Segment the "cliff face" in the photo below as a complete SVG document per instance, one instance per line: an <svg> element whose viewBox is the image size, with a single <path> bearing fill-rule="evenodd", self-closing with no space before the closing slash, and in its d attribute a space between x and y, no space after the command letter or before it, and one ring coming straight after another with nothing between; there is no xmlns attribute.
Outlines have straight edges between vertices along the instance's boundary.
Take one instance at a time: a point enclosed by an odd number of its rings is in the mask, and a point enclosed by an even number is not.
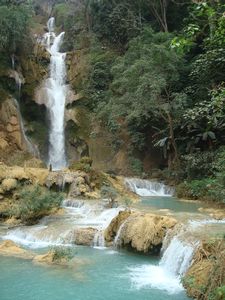
<svg viewBox="0 0 225 300"><path fill-rule="evenodd" d="M21 127L21 118L19 114L17 109L15 100L13 98L9 98L4 101L1 106L0 111L0 148L2 151L6 151L10 149L26 150L26 146L23 135Z"/></svg>

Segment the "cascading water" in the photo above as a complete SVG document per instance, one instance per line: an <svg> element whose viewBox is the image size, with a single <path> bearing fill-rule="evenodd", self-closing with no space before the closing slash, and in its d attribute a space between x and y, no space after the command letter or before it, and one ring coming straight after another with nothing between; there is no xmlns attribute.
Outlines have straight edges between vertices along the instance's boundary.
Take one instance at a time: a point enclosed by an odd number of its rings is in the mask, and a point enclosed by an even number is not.
<svg viewBox="0 0 225 300"><path fill-rule="evenodd" d="M47 24L48 32L44 35L43 39L43 43L46 47L51 56L50 63L50 72L49 77L46 81L46 86L48 102L47 105L50 119L49 148L49 165L51 165L54 170L60 170L66 166L65 142L64 129L64 122L65 104L67 91L66 80L66 65L65 61L66 57L66 53L61 53L60 48L62 44L64 36L64 32L60 33L57 37L54 32L55 22L54 18L50 18Z"/></svg>
<svg viewBox="0 0 225 300"><path fill-rule="evenodd" d="M21 114L20 109L18 102L14 97L13 99L14 103L17 110L18 118L20 124L20 128L22 135L23 138L25 142L27 150L30 153L34 156L36 157L40 157L39 151L37 146L32 143L26 134L26 131L25 131L23 119Z"/></svg>
<svg viewBox="0 0 225 300"><path fill-rule="evenodd" d="M26 145L27 151L36 157L40 157L39 151L37 146L33 144L26 134L24 123L20 109L19 103L17 100L17 99L13 98L14 103L17 111L18 119L20 124L20 128L22 135L24 141ZM12 75L10 75L14 78L18 92L18 96L18 100L20 100L21 93L21 89L23 82L24 84L24 79L22 75L15 69L15 57L13 54L11 58L12 60Z"/></svg>
<svg viewBox="0 0 225 300"><path fill-rule="evenodd" d="M183 288L181 281L182 277L188 269L192 261L194 255L197 249L199 244L197 241L189 242L183 239L183 227L180 232L175 236L173 237L168 246L165 250L160 261L158 265L143 265L138 267L130 268L130 272L131 280L134 286L139 289L148 286L159 289L164 290L171 294L180 292Z"/></svg>
<svg viewBox="0 0 225 300"><path fill-rule="evenodd" d="M144 197L153 196L172 196L174 193L174 189L162 183L156 181L144 180L136 178L126 178L125 181L126 186L133 192L139 195Z"/></svg>

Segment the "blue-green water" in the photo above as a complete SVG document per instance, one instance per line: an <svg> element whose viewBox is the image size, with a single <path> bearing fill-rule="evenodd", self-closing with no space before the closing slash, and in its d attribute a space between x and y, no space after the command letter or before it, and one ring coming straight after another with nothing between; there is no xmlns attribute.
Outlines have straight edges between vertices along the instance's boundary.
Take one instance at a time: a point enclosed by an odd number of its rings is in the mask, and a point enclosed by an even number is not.
<svg viewBox="0 0 225 300"><path fill-rule="evenodd" d="M29 261L20 259L4 257L0 257L0 299L5 300L100 300L166 300L186 300L188 299L183 291L173 294L148 286L138 289L138 287L132 285L131 276L132 278L132 268L147 265L158 265L158 259L125 252L117 252L110 250L101 250L85 247L76 247L76 254L77 258L83 260L84 264L76 267L73 269L56 266L51 266L36 265Z"/></svg>
<svg viewBox="0 0 225 300"><path fill-rule="evenodd" d="M200 203L196 201L196 202L191 201L193 202L183 201L178 199L174 197L158 197L153 196L151 197L142 197L140 202L137 203L138 207L143 208L148 208L167 209L177 212L184 212L193 213L198 212L198 210L203 204Z"/></svg>

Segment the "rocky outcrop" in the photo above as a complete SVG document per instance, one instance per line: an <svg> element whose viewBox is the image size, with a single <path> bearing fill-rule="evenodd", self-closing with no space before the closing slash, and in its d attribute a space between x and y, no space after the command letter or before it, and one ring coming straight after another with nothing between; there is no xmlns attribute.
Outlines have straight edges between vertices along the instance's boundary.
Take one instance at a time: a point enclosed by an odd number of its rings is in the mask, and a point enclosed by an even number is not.
<svg viewBox="0 0 225 300"><path fill-rule="evenodd" d="M57 254L57 250L52 250L46 253L47 254L39 255L35 256L33 260L34 263L38 263L52 265L67 265L69 260L70 259L65 256L62 256L64 255L58 257Z"/></svg>
<svg viewBox="0 0 225 300"><path fill-rule="evenodd" d="M98 231L95 229L90 227L88 228L77 228L74 233L74 242L76 245L91 246L93 245L93 242L95 234Z"/></svg>
<svg viewBox="0 0 225 300"><path fill-rule="evenodd" d="M121 225L131 216L132 212L130 211L120 211L118 215L113 219L108 227L105 231L105 234L104 234L106 242L110 243L111 242L113 241L119 230Z"/></svg>
<svg viewBox="0 0 225 300"><path fill-rule="evenodd" d="M190 267L183 279L183 285L187 290L187 294L191 297L195 299L209 299L209 297L215 295L216 290L218 291L217 299L224 299L225 295L224 291L219 292L217 289L222 288L225 284L225 241L218 239L219 240L206 241L202 242L200 246L193 259L192 265Z"/></svg>
<svg viewBox="0 0 225 300"><path fill-rule="evenodd" d="M13 242L9 240L5 240L1 245L0 243L0 255L9 256L11 256L26 259L31 259L35 256L33 254L28 251L21 248L16 244Z"/></svg>
<svg viewBox="0 0 225 300"><path fill-rule="evenodd" d="M154 252L158 253L161 249L162 243L168 229L172 228L178 223L175 219L171 217L156 215L148 213L141 213L139 212L125 213L121 213L114 219L112 221L108 228L107 228L105 237L108 242L112 242L113 239L118 232L118 228L121 223L121 219L124 220L122 229L120 228L121 232L119 237L120 241L120 245L123 247L130 247L136 251L146 253L150 252Z"/></svg>
<svg viewBox="0 0 225 300"><path fill-rule="evenodd" d="M74 171L64 170L66 171L56 172L50 172L46 180L46 186L50 188L54 186L56 186L63 189L68 187L69 189L69 195L68 193L69 198L74 198L78 196L84 196L92 191L90 183L90 179L87 173L80 171Z"/></svg>
<svg viewBox="0 0 225 300"><path fill-rule="evenodd" d="M21 123L20 116L17 109L16 105L13 99L7 99L7 100L3 102L0 108L0 155L2 151L16 150L14 149L22 150L26 150L26 145L21 127Z"/></svg>

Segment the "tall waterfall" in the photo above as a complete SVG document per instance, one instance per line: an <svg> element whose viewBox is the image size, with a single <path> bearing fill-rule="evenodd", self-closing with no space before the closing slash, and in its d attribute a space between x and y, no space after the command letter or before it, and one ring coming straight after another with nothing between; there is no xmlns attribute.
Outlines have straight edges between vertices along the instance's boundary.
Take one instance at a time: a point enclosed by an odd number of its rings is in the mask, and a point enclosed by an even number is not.
<svg viewBox="0 0 225 300"><path fill-rule="evenodd" d="M65 142L64 127L64 121L65 105L67 89L66 82L66 65L65 61L66 57L66 53L61 53L60 48L62 44L64 36L64 32L61 32L57 37L54 31L55 23L54 18L50 18L47 24L48 32L44 35L43 42L51 56L50 63L50 68L49 77L46 81L46 86L48 102L47 105L50 119L49 148L49 165L51 165L54 170L60 170L66 166Z"/></svg>
<svg viewBox="0 0 225 300"><path fill-rule="evenodd" d="M125 183L130 190L135 193L139 195L144 197L151 196L172 196L174 193L174 189L162 183L156 181L144 180L136 178L126 178L125 181Z"/></svg>

